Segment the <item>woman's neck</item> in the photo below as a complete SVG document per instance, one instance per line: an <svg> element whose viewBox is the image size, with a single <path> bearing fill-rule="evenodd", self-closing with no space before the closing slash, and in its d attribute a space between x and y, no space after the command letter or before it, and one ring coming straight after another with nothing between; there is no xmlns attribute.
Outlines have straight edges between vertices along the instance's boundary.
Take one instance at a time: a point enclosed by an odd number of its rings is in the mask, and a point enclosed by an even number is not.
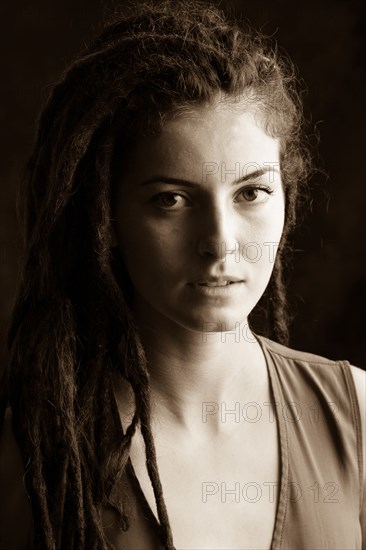
<svg viewBox="0 0 366 550"><path fill-rule="evenodd" d="M218 432L226 429L221 413L235 408L237 403L243 404L260 398L267 385L268 376L264 356L260 345L249 329L246 322L238 323L233 331L221 332L194 332L177 325L165 317L158 318L154 317L154 324L145 318L138 320L142 342L147 356L151 390L153 418L163 419L164 423L199 432L201 426L209 421L212 430Z"/></svg>

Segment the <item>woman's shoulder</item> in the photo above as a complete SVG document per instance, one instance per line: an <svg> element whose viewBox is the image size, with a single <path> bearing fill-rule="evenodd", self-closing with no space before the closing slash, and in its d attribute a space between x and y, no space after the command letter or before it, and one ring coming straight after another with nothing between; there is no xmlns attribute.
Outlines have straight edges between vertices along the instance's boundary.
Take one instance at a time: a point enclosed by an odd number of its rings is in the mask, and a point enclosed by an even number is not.
<svg viewBox="0 0 366 550"><path fill-rule="evenodd" d="M366 371L360 368L350 364L348 360L334 360L318 355L290 348L260 335L259 340L265 352L269 353L272 358L276 358L278 364L289 365L293 365L298 374L299 368L304 367L308 373L310 368L314 374L319 376L319 382L322 383L326 379L328 381L333 380L340 384L346 383L351 400L358 401L364 448L364 457L366 454L366 438L365 434L366 430Z"/></svg>
<svg viewBox="0 0 366 550"><path fill-rule="evenodd" d="M0 548L8 550L18 550L32 547L30 543L32 536L32 516L30 503L25 486L24 479L24 469L22 457L12 429L12 421L10 408L8 408L5 413L4 421L0 433Z"/></svg>
<svg viewBox="0 0 366 550"><path fill-rule="evenodd" d="M363 466L364 487L363 488L363 503L361 524L363 529L363 540L366 540L366 371L355 366L351 365L350 366L355 387L358 401L361 420L361 434L362 444Z"/></svg>
<svg viewBox="0 0 366 550"><path fill-rule="evenodd" d="M312 364L325 365L338 364L343 362L333 360L323 356L316 354L300 350L290 347L286 346L268 338L261 336L256 335L263 347L273 355L292 361L305 363Z"/></svg>
<svg viewBox="0 0 366 550"><path fill-rule="evenodd" d="M318 355L290 348L260 335L259 339L263 348L273 356L277 356L283 360L294 363L296 365L303 364L307 366L313 365L320 368L321 371L329 374L329 367L339 366L341 371L351 382L351 391L356 394L359 405L363 425L365 428L366 422L365 418L366 414L366 371L349 363L347 360L334 360ZM336 372L334 368L332 372Z"/></svg>
<svg viewBox="0 0 366 550"><path fill-rule="evenodd" d="M278 343L260 335L259 339L265 352L270 353L271 357L277 359L278 365L288 366L292 365L298 374L301 368L306 369L308 375L310 369L315 376L319 376L319 382L322 386L326 379L336 381L337 384L345 384L347 388L351 408L354 412L354 422L357 427L359 446L363 458L361 459L364 483L363 496L364 494L364 522L366 527L366 371L349 363L348 361L337 361L329 359L325 357L293 349ZM366 541L366 532L364 535Z"/></svg>

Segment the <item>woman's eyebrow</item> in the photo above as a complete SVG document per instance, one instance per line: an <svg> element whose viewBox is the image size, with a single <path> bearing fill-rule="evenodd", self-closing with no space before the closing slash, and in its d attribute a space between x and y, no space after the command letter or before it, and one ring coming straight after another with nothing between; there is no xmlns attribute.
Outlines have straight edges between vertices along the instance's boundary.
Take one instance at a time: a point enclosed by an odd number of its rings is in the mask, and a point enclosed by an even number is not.
<svg viewBox="0 0 366 550"><path fill-rule="evenodd" d="M184 185L190 187L198 186L201 184L192 181L178 178L170 177L162 175L155 175L141 182L142 187L143 186L155 183L171 184L180 185ZM272 165L261 168L254 171L246 174L235 180L232 183L233 186L250 180L255 179L269 172L274 172L281 173L278 169L273 166L274 162ZM227 174L232 174L233 171L226 170ZM223 170L221 176L226 172Z"/></svg>
<svg viewBox="0 0 366 550"><path fill-rule="evenodd" d="M188 180L170 177L165 176L161 175L156 175L141 182L141 185L144 186L149 184L158 183L184 185L192 187L194 186L198 186L200 184Z"/></svg>
<svg viewBox="0 0 366 550"><path fill-rule="evenodd" d="M252 172L246 174L241 177L233 182L233 186L253 179L256 179L267 173L275 173L280 174L280 170L273 165L278 165L278 163L268 163L268 166L255 170Z"/></svg>

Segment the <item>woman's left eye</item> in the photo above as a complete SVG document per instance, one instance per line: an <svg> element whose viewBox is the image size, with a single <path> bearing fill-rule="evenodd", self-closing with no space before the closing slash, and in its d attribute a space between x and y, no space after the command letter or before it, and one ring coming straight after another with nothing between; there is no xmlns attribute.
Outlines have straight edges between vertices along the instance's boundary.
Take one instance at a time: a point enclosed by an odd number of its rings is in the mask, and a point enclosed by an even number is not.
<svg viewBox="0 0 366 550"><path fill-rule="evenodd" d="M237 195L236 202L251 202L260 203L265 202L269 195L273 194L273 190L269 187L256 185L257 186L247 186L242 189Z"/></svg>

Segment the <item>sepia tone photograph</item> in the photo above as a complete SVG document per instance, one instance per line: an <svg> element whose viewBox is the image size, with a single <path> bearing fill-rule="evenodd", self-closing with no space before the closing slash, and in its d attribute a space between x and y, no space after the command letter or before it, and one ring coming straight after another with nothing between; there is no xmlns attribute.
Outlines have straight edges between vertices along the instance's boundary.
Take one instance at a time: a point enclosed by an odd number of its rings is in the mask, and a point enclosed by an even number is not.
<svg viewBox="0 0 366 550"><path fill-rule="evenodd" d="M220 0L79 0L60 2L3 2L0 8L2 77L1 95L0 254L0 550L366 550L366 446L365 245L366 189L363 172L365 107L365 21L360 1Z"/></svg>

